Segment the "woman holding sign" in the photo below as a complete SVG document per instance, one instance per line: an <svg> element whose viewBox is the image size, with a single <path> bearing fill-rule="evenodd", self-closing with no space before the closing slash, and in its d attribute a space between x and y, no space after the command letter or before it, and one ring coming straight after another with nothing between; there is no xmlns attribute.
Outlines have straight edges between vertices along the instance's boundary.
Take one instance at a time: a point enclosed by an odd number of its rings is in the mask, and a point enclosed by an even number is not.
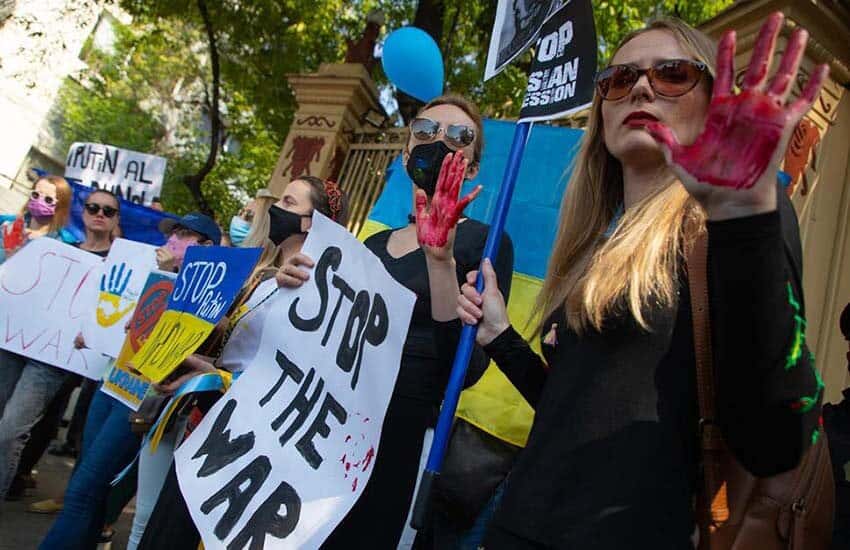
<svg viewBox="0 0 850 550"><path fill-rule="evenodd" d="M418 219L412 215L406 227L377 233L366 240L364 244L379 257L391 275L418 296L403 353L401 367L384 421L375 468L359 500L326 541L324 548L396 548L404 530L415 487L426 430L434 424L451 363L442 355L434 338L430 309L430 295L427 264L430 260L424 253L417 238ZM457 152L470 161L456 167L451 183L456 186L455 195L464 181L474 179L478 172L483 149L483 129L481 117L476 106L462 97L449 95L434 99L422 108L411 124L411 133L403 159L419 202L435 204L435 194L444 159ZM469 268L479 264L487 233L487 225L464 217L458 227L454 247L445 252L456 264L455 287ZM286 286L298 286L306 280L306 274L298 265L312 266L312 260L297 254L284 267L282 281ZM502 287L509 289L513 267L513 250L509 239L505 237L497 270ZM477 188L454 211L456 221L463 213L463 208L481 189ZM482 353L478 371L482 372L487 363ZM375 529L376 517L381 528Z"/></svg>
<svg viewBox="0 0 850 550"><path fill-rule="evenodd" d="M22 455L17 474L9 493L16 487L22 487L21 482L35 466L54 437L72 392L77 386L81 388L63 447L75 454L81 447L82 433L89 405L97 386L96 381L75 374L68 376L60 389L48 405L42 418L33 428ZM104 258L108 255L112 245L114 231L119 226L120 214L120 202L114 194L107 190L94 190L85 198L83 216L85 235L84 241L73 244L78 248ZM61 498L41 501L31 504L30 511L50 513L61 510ZM82 334L78 334L74 342L76 348L86 348Z"/></svg>
<svg viewBox="0 0 850 550"><path fill-rule="evenodd" d="M95 545L104 523L105 507L111 481L133 458L139 451L140 436L132 431L128 417L132 410L125 403L102 391L96 391L90 405L83 436L83 448L76 467L68 483L64 499L64 507L39 548L89 548ZM157 267L163 271L177 270L182 263L183 254L190 245L219 243L220 234L213 220L201 214L188 214L175 223L171 220L162 229L171 244L157 250ZM96 222L102 213L106 215L104 208L110 206L103 191L91 193L87 201L84 222ZM147 339L154 324L148 325L132 336L141 340ZM105 230L109 224L95 224ZM151 460L139 459L143 464ZM117 214L107 218L115 219Z"/></svg>
<svg viewBox="0 0 850 550"><path fill-rule="evenodd" d="M238 373L246 369L253 361L258 351L268 309L261 306L274 295L278 285L277 279L287 259L299 253L310 228L314 210L345 226L348 218L347 198L336 183L311 176L303 176L288 184L281 198L264 214L268 219L260 224L266 227L267 235L263 240L264 253L224 320L224 333L220 346L211 357L192 356L183 364L187 371L158 388L166 392L174 392L193 378L205 373L217 372ZM196 549L200 539L181 493L174 468L171 468L143 534L134 532L128 547L142 549L179 548ZM190 424L196 425L222 394L215 392L196 393L196 413ZM247 247L255 242L250 235L244 243Z"/></svg>
<svg viewBox="0 0 850 550"><path fill-rule="evenodd" d="M432 308L436 321L478 324L477 340L537 411L529 440L508 479L503 500L483 545L487 550L507 548L692 548L696 532L693 499L698 490L699 432L719 428L728 448L743 467L756 476L770 476L796 468L807 448L819 439L818 418L823 388L805 345L801 274L801 249L794 209L777 183L779 165L793 128L812 105L828 72L826 66L815 67L799 99L788 101L808 36L800 27L791 34L775 78L766 78L783 17L777 13L770 17L761 31L740 94L733 90L735 33L725 33L716 57L708 37L677 20L660 20L627 37L615 52L608 67L599 74L587 133L563 202L559 231L538 305L544 358L538 357L510 325L495 273L489 263L483 264L484 292L477 293L472 271L455 305L448 293ZM702 272L694 248L705 244L709 245L707 276L718 416L698 421L695 338L690 295L688 273Z"/></svg>
<svg viewBox="0 0 850 550"><path fill-rule="evenodd" d="M0 350L0 499L4 498L13 480L24 445L29 437L29 432L42 417L47 406L60 389L65 381L72 376L69 372L5 350ZM0 218L3 223L4 253L0 260L11 255L32 240L44 237L58 239L70 243L74 239L63 229L68 220L72 195L70 185L60 176L45 176L36 181L29 200L19 216L4 216Z"/></svg>

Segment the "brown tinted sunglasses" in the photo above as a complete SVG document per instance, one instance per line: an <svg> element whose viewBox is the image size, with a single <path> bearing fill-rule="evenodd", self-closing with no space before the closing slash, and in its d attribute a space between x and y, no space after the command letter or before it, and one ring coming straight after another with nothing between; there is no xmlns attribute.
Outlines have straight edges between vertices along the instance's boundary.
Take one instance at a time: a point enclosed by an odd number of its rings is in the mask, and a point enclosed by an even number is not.
<svg viewBox="0 0 850 550"><path fill-rule="evenodd" d="M700 62L683 59L662 60L648 68L642 69L630 64L611 65L598 74L596 80L598 93L605 100L618 100L628 95L642 75L646 74L649 83L654 92L665 97L678 97L687 93L697 85L708 71L707 65Z"/></svg>

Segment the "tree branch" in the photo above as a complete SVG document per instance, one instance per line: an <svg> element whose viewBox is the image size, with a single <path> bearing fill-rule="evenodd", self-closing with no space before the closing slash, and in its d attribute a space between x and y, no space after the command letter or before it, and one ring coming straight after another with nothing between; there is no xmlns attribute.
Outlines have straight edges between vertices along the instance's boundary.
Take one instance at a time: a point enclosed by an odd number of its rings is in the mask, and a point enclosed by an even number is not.
<svg viewBox="0 0 850 550"><path fill-rule="evenodd" d="M212 75L212 102L209 114L211 122L210 127L210 149L205 163L196 174L185 175L183 179L185 184L192 194L200 210L206 214L212 215L213 211L203 195L201 185L205 177L211 172L215 165L218 153L221 128L221 121L219 111L220 89L220 71L218 50L214 31L205 0L196 0L203 21L208 40Z"/></svg>
<svg viewBox="0 0 850 550"><path fill-rule="evenodd" d="M457 3L454 14L451 22L448 36L444 48L443 57L446 61L444 71L445 69L444 81L448 82L454 68L454 56L452 55L453 41L457 31L457 27L462 7L465 3Z"/></svg>

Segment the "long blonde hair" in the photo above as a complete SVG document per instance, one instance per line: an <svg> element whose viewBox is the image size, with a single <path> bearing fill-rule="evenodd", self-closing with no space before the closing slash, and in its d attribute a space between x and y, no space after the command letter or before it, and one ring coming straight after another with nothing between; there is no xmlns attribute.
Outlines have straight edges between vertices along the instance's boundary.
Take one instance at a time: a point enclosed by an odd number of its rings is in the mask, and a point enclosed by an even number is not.
<svg viewBox="0 0 850 550"><path fill-rule="evenodd" d="M277 201L276 197L266 196L254 198L254 214L249 232L239 246L247 248L263 248L262 253L248 281L252 280L256 277L261 277L266 273L279 268L282 263L282 256L279 250L268 237L270 224L269 209Z"/></svg>
<svg viewBox="0 0 850 550"><path fill-rule="evenodd" d="M672 178L624 212L612 234L607 239L603 236L623 202L623 177L620 162L611 155L604 143L600 96L595 94L587 128L562 202L556 239L542 290L538 298L536 311L540 313L538 331L543 330L542 323L561 307L565 308L567 324L575 331L582 332L590 328L602 330L606 318L628 313L646 330L650 328L644 316L644 308L652 303L667 307L675 302L676 294L676 278L681 256L705 226L704 213L679 182ZM650 30L663 30L671 33L687 53L707 65L713 78L715 63L715 46L708 37L679 20L665 18L652 21L645 27L626 36L612 56L628 41Z"/></svg>
<svg viewBox="0 0 850 550"><path fill-rule="evenodd" d="M240 247L263 247L268 237L270 225L270 220L268 212L270 208L277 200L274 196L263 196L254 199L254 214L249 231L242 243L240 243Z"/></svg>

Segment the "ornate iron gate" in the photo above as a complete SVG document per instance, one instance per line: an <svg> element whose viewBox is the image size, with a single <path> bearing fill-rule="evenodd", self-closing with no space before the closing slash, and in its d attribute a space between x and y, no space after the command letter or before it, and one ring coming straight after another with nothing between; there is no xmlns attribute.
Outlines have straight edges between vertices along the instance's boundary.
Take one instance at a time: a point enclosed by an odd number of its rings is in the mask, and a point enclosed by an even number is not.
<svg viewBox="0 0 850 550"><path fill-rule="evenodd" d="M350 212L348 226L349 230L357 236L369 213L383 190L388 166L404 148L408 135L408 128L393 128L378 132L359 132L354 134L339 174L339 184L348 195Z"/></svg>

